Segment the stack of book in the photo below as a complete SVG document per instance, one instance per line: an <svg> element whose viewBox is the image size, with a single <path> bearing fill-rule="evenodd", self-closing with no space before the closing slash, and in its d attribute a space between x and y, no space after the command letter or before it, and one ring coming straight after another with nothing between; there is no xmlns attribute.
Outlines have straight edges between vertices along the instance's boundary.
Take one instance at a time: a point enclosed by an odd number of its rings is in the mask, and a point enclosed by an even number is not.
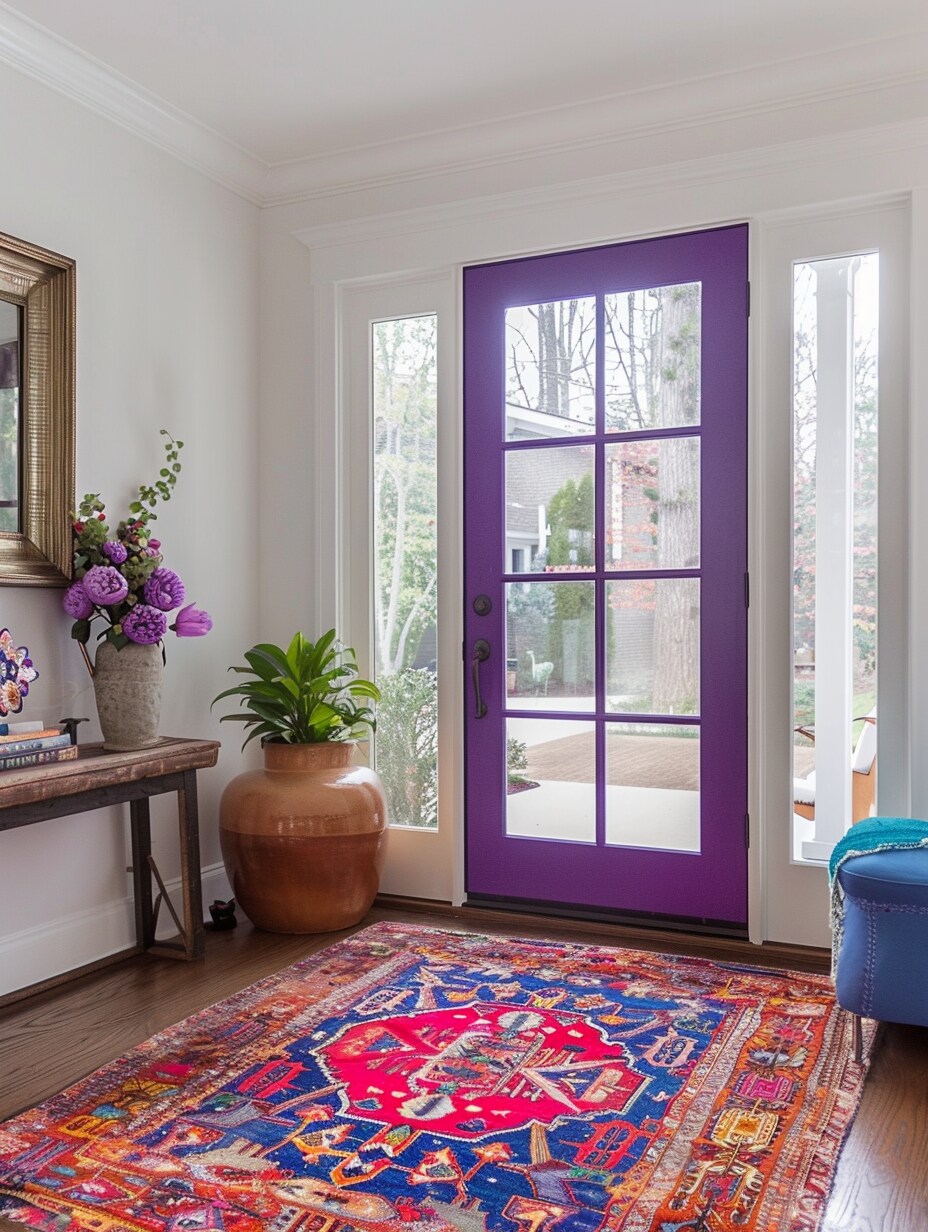
<svg viewBox="0 0 928 1232"><path fill-rule="evenodd" d="M7 730L4 734L0 728L0 772L77 758L78 746L72 743L70 735L57 727L46 728L39 725L36 730Z"/></svg>

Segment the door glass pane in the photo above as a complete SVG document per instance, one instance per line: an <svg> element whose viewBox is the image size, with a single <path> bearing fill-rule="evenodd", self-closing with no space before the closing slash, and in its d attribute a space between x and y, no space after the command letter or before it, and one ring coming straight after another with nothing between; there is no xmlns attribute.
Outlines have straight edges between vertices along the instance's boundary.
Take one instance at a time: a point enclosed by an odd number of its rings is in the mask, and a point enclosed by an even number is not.
<svg viewBox="0 0 928 1232"><path fill-rule="evenodd" d="M506 534L504 572L592 570L594 563L594 452L592 446L513 450L506 454Z"/></svg>
<svg viewBox="0 0 928 1232"><path fill-rule="evenodd" d="M700 561L700 442L698 437L625 440L606 446L606 567L617 569L671 569L698 568Z"/></svg>
<svg viewBox="0 0 928 1232"><path fill-rule="evenodd" d="M606 844L698 852L700 848L700 797L699 792L700 734L697 726L613 723L606 724Z"/></svg>
<svg viewBox="0 0 928 1232"><path fill-rule="evenodd" d="M507 633L506 691L510 708L591 712L595 707L594 582L531 582L512 582L506 585Z"/></svg>
<svg viewBox="0 0 928 1232"><path fill-rule="evenodd" d="M506 440L554 437L591 433L594 426L595 298L588 297L510 308L505 313L506 392Z"/></svg>
<svg viewBox="0 0 928 1232"><path fill-rule="evenodd" d="M607 431L628 431L698 424L700 417L700 365L701 287L700 282L610 294L605 297L605 398Z"/></svg>
<svg viewBox="0 0 928 1232"><path fill-rule="evenodd" d="M795 854L802 856L802 841L823 837L830 843L875 809L876 766L878 466L879 253L871 253L796 263L793 270L793 807Z"/></svg>
<svg viewBox="0 0 928 1232"><path fill-rule="evenodd" d="M375 678L382 692L375 743L375 765L385 784L391 825L436 828L438 800L436 625L437 615L436 316L429 315L375 323L372 328L373 478Z"/></svg>
<svg viewBox="0 0 928 1232"><path fill-rule="evenodd" d="M506 835L588 843L594 843L596 835L595 736L593 723L570 720L508 718L507 723L507 766Z"/></svg>
<svg viewBox="0 0 928 1232"><path fill-rule="evenodd" d="M699 707L699 627L700 581L693 578L664 578L606 582L607 658L607 709L618 712L678 715L697 714Z"/></svg>

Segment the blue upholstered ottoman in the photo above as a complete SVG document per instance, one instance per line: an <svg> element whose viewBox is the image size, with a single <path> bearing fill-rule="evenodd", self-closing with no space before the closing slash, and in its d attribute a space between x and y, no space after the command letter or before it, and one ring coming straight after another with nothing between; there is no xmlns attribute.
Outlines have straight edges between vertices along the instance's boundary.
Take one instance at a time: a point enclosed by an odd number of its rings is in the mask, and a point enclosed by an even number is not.
<svg viewBox="0 0 928 1232"><path fill-rule="evenodd" d="M928 847L879 851L848 857L837 870L837 880L844 894L843 927L834 961L837 1003L857 1015L885 1021L928 1026ZM855 1031L855 1049L859 1047L859 1031Z"/></svg>

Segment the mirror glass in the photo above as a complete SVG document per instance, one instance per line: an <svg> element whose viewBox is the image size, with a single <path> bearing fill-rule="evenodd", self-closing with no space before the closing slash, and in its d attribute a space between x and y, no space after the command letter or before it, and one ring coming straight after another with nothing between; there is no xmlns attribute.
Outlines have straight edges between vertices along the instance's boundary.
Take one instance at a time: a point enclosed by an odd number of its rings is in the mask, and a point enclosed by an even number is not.
<svg viewBox="0 0 928 1232"><path fill-rule="evenodd" d="M20 359L22 338L22 312L18 305L0 299L0 531L20 533L20 502L19 443L21 403Z"/></svg>
<svg viewBox="0 0 928 1232"><path fill-rule="evenodd" d="M75 261L12 236L0 234L0 585L64 586L71 580L70 513L74 506L75 342Z"/></svg>

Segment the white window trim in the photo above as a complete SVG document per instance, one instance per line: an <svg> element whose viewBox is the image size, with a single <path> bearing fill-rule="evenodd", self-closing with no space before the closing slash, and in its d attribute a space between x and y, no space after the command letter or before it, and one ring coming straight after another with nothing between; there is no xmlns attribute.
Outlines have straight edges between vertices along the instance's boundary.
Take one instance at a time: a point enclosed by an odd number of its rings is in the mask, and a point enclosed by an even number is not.
<svg viewBox="0 0 928 1232"><path fill-rule="evenodd" d="M363 676L373 671L373 573L371 324L378 321L436 313L438 320L437 377L438 402L438 554L439 558L437 651L439 686L439 829L435 830L398 827L390 830L380 891L407 897L461 903L463 896L463 705L460 651L463 635L461 588L461 426L458 414L457 284L452 272L340 288L338 299L338 337L340 342L338 431L341 483L336 502L335 524L342 528L337 601L341 638L356 648Z"/></svg>

